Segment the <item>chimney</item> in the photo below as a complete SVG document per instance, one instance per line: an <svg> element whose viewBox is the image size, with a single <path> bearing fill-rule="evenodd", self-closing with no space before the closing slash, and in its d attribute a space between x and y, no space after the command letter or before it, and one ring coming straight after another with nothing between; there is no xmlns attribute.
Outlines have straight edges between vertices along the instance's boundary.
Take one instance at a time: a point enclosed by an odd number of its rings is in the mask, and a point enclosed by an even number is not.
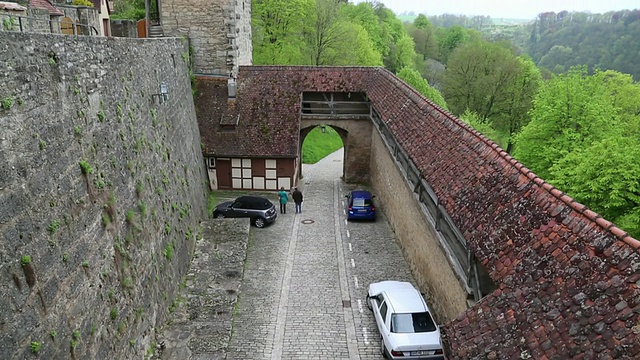
<svg viewBox="0 0 640 360"><path fill-rule="evenodd" d="M232 77L231 76L228 80L228 97L231 98L236 98L236 79Z"/></svg>

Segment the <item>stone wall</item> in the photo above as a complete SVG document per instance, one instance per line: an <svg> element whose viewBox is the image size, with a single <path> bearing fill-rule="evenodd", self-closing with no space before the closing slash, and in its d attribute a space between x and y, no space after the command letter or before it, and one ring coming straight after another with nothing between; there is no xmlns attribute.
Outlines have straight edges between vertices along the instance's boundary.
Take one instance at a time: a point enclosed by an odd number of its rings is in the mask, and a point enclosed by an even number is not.
<svg viewBox="0 0 640 360"><path fill-rule="evenodd" d="M0 215L0 359L31 358L32 344L42 359L143 358L152 344L155 329L164 323L177 300L175 295L189 265L201 219L206 216L206 178L186 61L188 50L186 42L175 38L147 40L0 32L0 63L7 65L0 69ZM157 96L160 82L166 82L169 91L166 99Z"/></svg>
<svg viewBox="0 0 640 360"><path fill-rule="evenodd" d="M30 8L24 13L20 13L0 12L0 32L4 31L29 32L60 33L59 17L55 17L53 21L47 9Z"/></svg>
<svg viewBox="0 0 640 360"><path fill-rule="evenodd" d="M371 162L370 172L371 181L383 210L395 232L400 245L421 290L426 292L430 304L440 323L448 322L467 309L467 294L463 285L452 269L450 264L436 237L435 231L415 197L413 190L409 185L376 128L372 131Z"/></svg>
<svg viewBox="0 0 640 360"><path fill-rule="evenodd" d="M102 23L101 25L98 9L93 7L56 4L56 8L64 13L65 16L73 20L74 24L78 24L76 31L78 35L92 35L90 36L104 35L102 29ZM58 18L59 22L62 18Z"/></svg>
<svg viewBox="0 0 640 360"><path fill-rule="evenodd" d="M91 7L56 4L56 8L62 12L65 16L59 16L51 17L48 10L36 8L29 8L27 12L19 13L0 12L0 31L11 31L55 33L61 33L61 22L64 17L71 19L76 27L76 31L78 35L90 35L95 36L101 34L101 30L102 26L99 19L98 10Z"/></svg>
<svg viewBox="0 0 640 360"><path fill-rule="evenodd" d="M111 20L110 23L111 31L111 35L117 37L121 37L138 38L137 22L133 20L124 20L118 19L116 20Z"/></svg>
<svg viewBox="0 0 640 360"><path fill-rule="evenodd" d="M238 72L238 66L252 64L251 11L251 0L194 0L186 2L182 0L163 0L160 5L161 19L165 35L172 36L187 36L194 51L194 73L198 74L230 76L235 77Z"/></svg>

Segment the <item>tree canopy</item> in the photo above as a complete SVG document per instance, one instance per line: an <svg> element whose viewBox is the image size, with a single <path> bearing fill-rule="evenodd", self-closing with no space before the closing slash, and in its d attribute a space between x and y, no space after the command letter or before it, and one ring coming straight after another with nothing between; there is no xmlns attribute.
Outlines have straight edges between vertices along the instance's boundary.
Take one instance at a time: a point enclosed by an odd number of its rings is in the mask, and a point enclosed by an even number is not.
<svg viewBox="0 0 640 360"><path fill-rule="evenodd" d="M640 70L638 54L640 50L640 9L597 14L563 11L558 13L552 12L540 13L531 27L529 39L525 45L529 54L538 65L546 68L557 74L564 72L573 66L586 65L590 72L600 69L609 69L632 75L635 79L640 79Z"/></svg>
<svg viewBox="0 0 640 360"><path fill-rule="evenodd" d="M458 116L468 110L490 125L507 140L507 151L511 150L512 143L511 139L529 119L528 112L532 105L533 98L537 92L540 81L540 76L534 64L528 59L516 56L513 51L497 43L492 43L485 41L472 41L464 44L456 48L450 57L445 74L443 92L452 112Z"/></svg>
<svg viewBox="0 0 640 360"><path fill-rule="evenodd" d="M640 100L640 86L630 80L630 76L612 71L598 71L592 75L588 74L586 66L571 68L567 74L555 76L544 84L535 99L530 122L517 137L514 156L541 177L627 231L636 237L640 235L640 154L640 114L637 107ZM627 87L628 91L619 91Z"/></svg>
<svg viewBox="0 0 640 360"><path fill-rule="evenodd" d="M447 104L442 96L439 91L429 85L427 81L422 77L418 71L409 67L404 67L398 72L397 76L402 79L423 95L441 107L448 110Z"/></svg>

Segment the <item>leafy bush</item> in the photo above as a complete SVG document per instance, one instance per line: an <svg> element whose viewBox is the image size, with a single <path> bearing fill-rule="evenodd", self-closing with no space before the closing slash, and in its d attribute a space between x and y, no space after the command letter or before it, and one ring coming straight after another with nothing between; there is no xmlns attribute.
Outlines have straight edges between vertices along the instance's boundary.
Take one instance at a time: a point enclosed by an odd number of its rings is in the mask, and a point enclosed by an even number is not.
<svg viewBox="0 0 640 360"><path fill-rule="evenodd" d="M85 160L81 160L79 164L81 168L82 174L85 175L91 174L93 173L93 169L89 163Z"/></svg>
<svg viewBox="0 0 640 360"><path fill-rule="evenodd" d="M51 221L48 227L48 231L53 235L59 228L61 224L59 220L56 219Z"/></svg>
<svg viewBox="0 0 640 360"><path fill-rule="evenodd" d="M32 260L30 255L25 255L21 257L21 264L22 266L26 266L30 264Z"/></svg>
<svg viewBox="0 0 640 360"><path fill-rule="evenodd" d="M30 345L30 347L31 351L35 354L37 354L41 351L42 345L42 343L37 341L32 341Z"/></svg>
<svg viewBox="0 0 640 360"><path fill-rule="evenodd" d="M165 257L169 260L171 260L173 256L173 248L171 244L167 244L165 248L164 253Z"/></svg>
<svg viewBox="0 0 640 360"><path fill-rule="evenodd" d="M110 16L111 19L117 19L140 20L146 18L145 1L143 0L120 0L114 4L114 8Z"/></svg>
<svg viewBox="0 0 640 360"><path fill-rule="evenodd" d="M87 0L73 0L72 5L79 6L83 6L94 7L93 3L91 1Z"/></svg>

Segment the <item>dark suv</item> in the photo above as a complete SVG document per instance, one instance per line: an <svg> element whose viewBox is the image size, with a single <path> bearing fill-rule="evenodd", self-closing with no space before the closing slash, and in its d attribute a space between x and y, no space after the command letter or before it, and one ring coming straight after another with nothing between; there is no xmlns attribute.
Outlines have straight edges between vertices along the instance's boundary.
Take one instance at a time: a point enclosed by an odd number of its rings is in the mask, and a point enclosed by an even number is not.
<svg viewBox="0 0 640 360"><path fill-rule="evenodd" d="M233 201L229 201L218 204L215 208L213 214L214 218L250 218L253 225L259 228L263 228L266 224L273 223L277 217L277 212L273 203L266 198L257 196L241 196Z"/></svg>

